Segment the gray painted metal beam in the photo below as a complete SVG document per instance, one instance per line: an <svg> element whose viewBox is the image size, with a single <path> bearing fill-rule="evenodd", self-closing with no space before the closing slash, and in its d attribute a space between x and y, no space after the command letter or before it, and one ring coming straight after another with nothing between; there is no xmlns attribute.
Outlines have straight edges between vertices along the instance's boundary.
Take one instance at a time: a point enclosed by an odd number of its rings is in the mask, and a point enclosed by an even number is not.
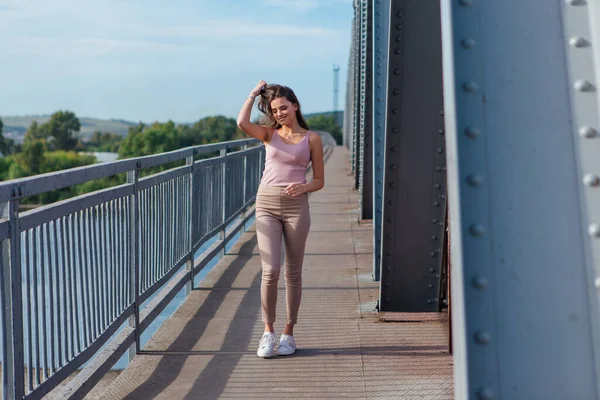
<svg viewBox="0 0 600 400"><path fill-rule="evenodd" d="M372 52L373 46L372 42L373 38L373 7L372 0L362 0L361 5L361 24L362 30L360 46L361 46L360 59L360 105L359 128L360 143L359 176L359 200L360 220L372 219L373 215L372 182L373 161L372 124L372 110L373 98L372 85L373 77Z"/></svg>
<svg viewBox="0 0 600 400"><path fill-rule="evenodd" d="M360 141L359 127L360 119L360 65L361 41L360 39L363 34L363 27L361 21L362 0L354 0L354 7L355 14L354 25L355 28L353 41L354 45L354 52L353 56L354 64L353 72L354 86L353 122L353 129L352 166L352 170L354 174L354 180L353 185L354 189L358 189L359 185L359 175L360 155L362 143Z"/></svg>
<svg viewBox="0 0 600 400"><path fill-rule="evenodd" d="M380 310L414 312L437 311L440 275L445 209L445 163L443 127L442 75L439 1L416 2L404 0L391 0L390 25L385 166L384 173L383 234L380 304Z"/></svg>
<svg viewBox="0 0 600 400"><path fill-rule="evenodd" d="M373 25L373 107L372 111L373 119L373 218L374 233L373 281L379 281L381 265L381 248L383 196L383 177L385 141L387 82L389 35L390 0L374 0Z"/></svg>
<svg viewBox="0 0 600 400"><path fill-rule="evenodd" d="M597 30L600 18L598 1L507 0L502 2L462 0L442 3L445 103L448 133L448 164L455 386L455 397L462 399L595 399L600 398L598 322L599 318L598 277L600 273L600 191L596 177L600 174L600 154L598 88L600 35Z"/></svg>

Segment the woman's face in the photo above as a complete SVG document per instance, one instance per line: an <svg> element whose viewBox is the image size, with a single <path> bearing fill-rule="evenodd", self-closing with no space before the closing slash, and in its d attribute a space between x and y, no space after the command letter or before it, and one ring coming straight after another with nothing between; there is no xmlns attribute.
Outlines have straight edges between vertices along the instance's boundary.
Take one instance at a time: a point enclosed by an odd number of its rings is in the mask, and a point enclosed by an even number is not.
<svg viewBox="0 0 600 400"><path fill-rule="evenodd" d="M297 104L294 104L284 97L280 97L273 100L270 105L272 110L273 116L278 123L282 125L290 125L295 121L296 117L296 111L298 108Z"/></svg>

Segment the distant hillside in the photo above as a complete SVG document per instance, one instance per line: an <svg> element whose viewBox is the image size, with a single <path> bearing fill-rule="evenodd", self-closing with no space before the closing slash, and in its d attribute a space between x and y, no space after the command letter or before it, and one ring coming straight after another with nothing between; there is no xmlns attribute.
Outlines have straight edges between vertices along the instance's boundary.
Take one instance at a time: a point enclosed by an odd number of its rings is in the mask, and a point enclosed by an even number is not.
<svg viewBox="0 0 600 400"><path fill-rule="evenodd" d="M79 119L81 126L80 135L84 141L90 138L93 133L97 131L115 133L124 136L128 134L129 127L138 123L119 119L109 119L87 118L83 117ZM35 115L33 116L1 116L4 126L3 133L6 138L11 138L20 143L26 131L34 120L39 124L49 121L50 115ZM337 111L335 114L338 125L343 127L343 111ZM325 115L331 115L335 113L331 111L324 112L305 114L306 119L312 116Z"/></svg>
<svg viewBox="0 0 600 400"><path fill-rule="evenodd" d="M138 124L130 121L112 119L106 120L94 118L85 118L79 118L81 125L80 134L84 140L88 139L96 131L116 133L123 136L127 135L129 127ZM18 139L22 138L30 125L34 120L39 124L47 122L51 116L45 115L43 116L20 116L16 117L6 116L1 117L4 125L3 132L5 137L9 138Z"/></svg>
<svg viewBox="0 0 600 400"><path fill-rule="evenodd" d="M308 118L315 116L325 115L329 116L331 115L335 115L337 124L341 127L343 127L343 116L344 112L342 111L332 112L334 111L329 111L327 112L320 112L316 113L304 114L305 117Z"/></svg>

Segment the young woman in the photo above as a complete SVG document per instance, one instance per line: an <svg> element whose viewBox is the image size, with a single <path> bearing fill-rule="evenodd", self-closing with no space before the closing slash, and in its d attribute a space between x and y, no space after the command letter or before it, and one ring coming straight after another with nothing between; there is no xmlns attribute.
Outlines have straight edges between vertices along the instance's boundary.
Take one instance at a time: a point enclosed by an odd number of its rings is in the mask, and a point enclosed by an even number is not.
<svg viewBox="0 0 600 400"><path fill-rule="evenodd" d="M301 112L299 102L293 91L285 86L269 84L261 80L251 92L241 109L237 121L239 128L247 134L263 142L266 147L265 169L258 190L256 200L256 230L262 265L261 302L265 330L259 344L257 356L268 358L272 356L276 341L273 325L276 317L277 288L281 267L281 242L282 236L285 244L286 322L277 350L278 355L291 355L297 350L293 334L302 295L302 270L305 246L311 223L307 193L321 190L324 185L324 172L323 149L320 136L310 130ZM250 123L250 114L256 97L259 97L258 108L264 115L260 124ZM313 179L309 182L305 179L308 164L312 161Z"/></svg>

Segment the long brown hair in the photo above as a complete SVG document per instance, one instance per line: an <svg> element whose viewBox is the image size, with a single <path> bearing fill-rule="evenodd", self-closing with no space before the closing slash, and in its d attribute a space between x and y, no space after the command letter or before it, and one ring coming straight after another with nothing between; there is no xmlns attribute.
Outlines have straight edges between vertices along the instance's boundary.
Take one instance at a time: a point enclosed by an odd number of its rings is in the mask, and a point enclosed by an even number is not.
<svg viewBox="0 0 600 400"><path fill-rule="evenodd" d="M297 104L296 117L298 122L301 127L305 129L310 129L302 114L299 101L298 100L292 89L286 86L275 84L270 84L265 87L261 93L257 107L264 115L261 119L261 124L267 126L277 129L281 128L281 124L274 118L271 106L272 101L277 98L285 98L293 104Z"/></svg>

